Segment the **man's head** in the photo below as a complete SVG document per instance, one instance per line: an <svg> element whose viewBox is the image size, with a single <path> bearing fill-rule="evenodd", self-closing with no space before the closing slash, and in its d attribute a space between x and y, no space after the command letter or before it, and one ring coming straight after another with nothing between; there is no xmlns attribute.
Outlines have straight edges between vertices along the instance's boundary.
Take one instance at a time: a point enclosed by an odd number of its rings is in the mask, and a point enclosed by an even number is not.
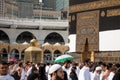
<svg viewBox="0 0 120 80"><path fill-rule="evenodd" d="M71 61L69 60L68 60L64 62L64 67L67 68L65 69L70 68Z"/></svg>
<svg viewBox="0 0 120 80"><path fill-rule="evenodd" d="M100 65L103 71L105 71L107 66L106 63L103 63Z"/></svg>
<svg viewBox="0 0 120 80"><path fill-rule="evenodd" d="M51 75L52 79L57 80L63 80L64 78L64 73L61 65L57 64L55 64L51 66L49 70L49 74Z"/></svg>
<svg viewBox="0 0 120 80"><path fill-rule="evenodd" d="M89 68L91 61L89 58L84 58L83 62L85 66L88 66Z"/></svg>
<svg viewBox="0 0 120 80"><path fill-rule="evenodd" d="M0 75L6 75L8 72L9 67L7 62L3 61L0 61Z"/></svg>
<svg viewBox="0 0 120 80"><path fill-rule="evenodd" d="M96 73L100 75L100 74L102 70L102 69L99 65L98 68L97 66L95 70L96 72Z"/></svg>

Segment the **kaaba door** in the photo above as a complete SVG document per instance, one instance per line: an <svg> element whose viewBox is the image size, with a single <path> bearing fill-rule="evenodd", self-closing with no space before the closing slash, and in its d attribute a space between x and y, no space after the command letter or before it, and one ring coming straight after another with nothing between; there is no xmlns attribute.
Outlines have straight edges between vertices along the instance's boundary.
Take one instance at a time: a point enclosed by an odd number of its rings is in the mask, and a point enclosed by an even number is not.
<svg viewBox="0 0 120 80"><path fill-rule="evenodd" d="M99 10L95 10L97 11L93 11L85 12L77 13L77 30L76 28L77 32L77 36L76 41L77 39L76 43L77 41L76 46L76 50L77 52L81 52L82 54L82 61L83 59L83 58L87 57L91 57L90 54L92 51L98 51L99 47Z"/></svg>

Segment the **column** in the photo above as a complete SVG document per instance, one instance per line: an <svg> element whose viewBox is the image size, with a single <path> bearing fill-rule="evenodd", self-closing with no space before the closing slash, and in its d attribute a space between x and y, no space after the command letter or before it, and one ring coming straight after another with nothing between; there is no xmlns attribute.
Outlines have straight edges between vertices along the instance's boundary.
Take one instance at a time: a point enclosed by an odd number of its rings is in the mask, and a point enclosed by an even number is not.
<svg viewBox="0 0 120 80"><path fill-rule="evenodd" d="M53 52L51 53L52 57L53 58L51 58L53 62L54 60L54 53Z"/></svg>
<svg viewBox="0 0 120 80"><path fill-rule="evenodd" d="M10 58L10 53L8 53L8 61Z"/></svg>
<svg viewBox="0 0 120 80"><path fill-rule="evenodd" d="M21 60L21 51L19 54L19 60Z"/></svg>
<svg viewBox="0 0 120 80"><path fill-rule="evenodd" d="M91 51L91 61L94 62L95 61L94 56L95 58L95 54L94 51Z"/></svg>

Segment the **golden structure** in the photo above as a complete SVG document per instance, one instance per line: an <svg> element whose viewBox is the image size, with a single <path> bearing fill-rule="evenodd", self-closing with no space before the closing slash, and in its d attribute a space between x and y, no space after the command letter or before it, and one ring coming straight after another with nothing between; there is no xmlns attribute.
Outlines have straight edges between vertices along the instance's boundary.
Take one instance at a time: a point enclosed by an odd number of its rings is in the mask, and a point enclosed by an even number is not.
<svg viewBox="0 0 120 80"><path fill-rule="evenodd" d="M40 60L38 61L45 61L43 60L44 58L44 54L46 53L43 53L47 50L51 51L50 52L50 55L54 55L56 53L54 52L58 50L59 52L60 50L60 54L59 55L63 54L67 51L69 50L69 46L67 45L63 45L58 43L54 44L48 44L46 43L41 46L40 46L38 42L34 39L30 41L32 42L30 44L28 43L18 44L16 43L12 44L1 42L0 41L0 59L3 59L4 56L1 56L1 55L6 54L7 56L6 57L8 57L8 55L12 55L13 51L16 50L18 51L18 54L16 54L20 56L18 57L21 61L23 59L25 55L25 51L29 51L28 52L36 50L39 52L40 51L41 52L42 50L42 55L40 55ZM5 53L3 52L5 49ZM29 56L28 60L30 58ZM32 47L30 46L33 45ZM40 48L41 47L41 50ZM53 57L54 59L54 56Z"/></svg>
<svg viewBox="0 0 120 80"><path fill-rule="evenodd" d="M40 47L38 46L40 46L36 40L34 39L33 38L30 42L30 46L25 50L24 58L24 62L29 61L34 63L43 62L43 52L41 48L40 50Z"/></svg>

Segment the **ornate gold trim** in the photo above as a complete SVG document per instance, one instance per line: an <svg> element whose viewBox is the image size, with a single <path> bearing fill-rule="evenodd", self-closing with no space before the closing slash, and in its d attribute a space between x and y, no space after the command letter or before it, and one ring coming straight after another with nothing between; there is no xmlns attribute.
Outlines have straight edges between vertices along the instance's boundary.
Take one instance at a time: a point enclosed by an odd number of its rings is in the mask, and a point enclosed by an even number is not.
<svg viewBox="0 0 120 80"><path fill-rule="evenodd" d="M69 10L69 14L70 13L81 11L89 10L93 9L97 9L106 7L119 6L120 4L120 0L103 0L99 1L92 2L81 4L70 6Z"/></svg>
<svg viewBox="0 0 120 80"><path fill-rule="evenodd" d="M119 16L120 14L120 9L110 9L112 10L107 10L107 17L115 16Z"/></svg>

